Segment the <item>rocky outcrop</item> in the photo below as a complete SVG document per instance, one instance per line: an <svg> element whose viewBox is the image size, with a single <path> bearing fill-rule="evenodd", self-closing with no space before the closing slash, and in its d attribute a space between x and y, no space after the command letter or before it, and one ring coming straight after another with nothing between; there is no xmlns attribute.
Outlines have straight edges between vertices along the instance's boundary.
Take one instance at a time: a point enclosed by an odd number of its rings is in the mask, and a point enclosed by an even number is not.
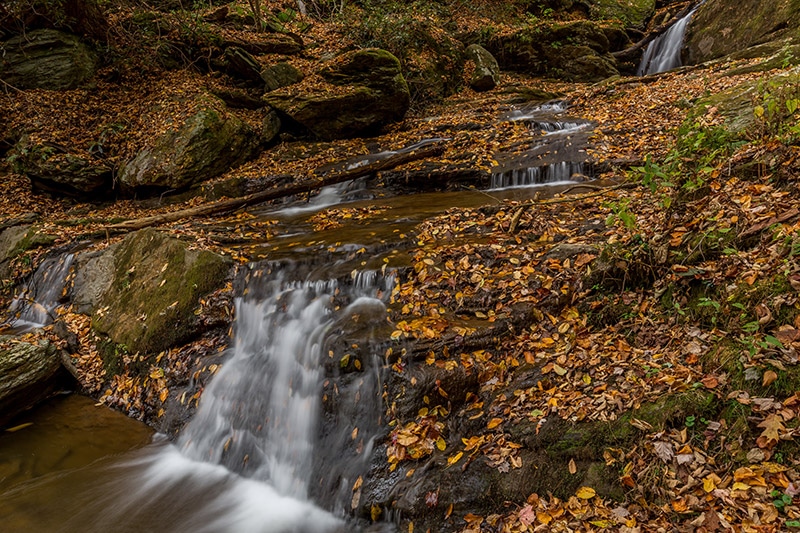
<svg viewBox="0 0 800 533"><path fill-rule="evenodd" d="M35 189L72 196L92 196L107 192L111 189L112 177L112 169L103 160L70 152L67 148L54 143L40 144L32 144L26 136L15 147L16 156L13 160L15 170L28 178Z"/></svg>
<svg viewBox="0 0 800 533"><path fill-rule="evenodd" d="M10 343L11 337L0 337L0 425L5 423L16 414L32 406L51 395L58 386L61 364L56 347L47 340L27 342L15 339Z"/></svg>
<svg viewBox="0 0 800 533"><path fill-rule="evenodd" d="M127 235L118 248L105 252L113 256L113 268L109 268L108 258L92 258L95 276L87 283L88 278L76 281L78 285L75 290L82 303L94 309L92 325L95 331L107 337L110 343L102 355L107 369L119 372L126 354L141 354L137 361L146 361L145 357L183 342L197 334L195 311L198 307L200 298L223 285L231 265L230 261L216 254L206 251L191 250L188 244L166 236L152 229L147 229Z"/></svg>
<svg viewBox="0 0 800 533"><path fill-rule="evenodd" d="M294 55L301 53L304 49L304 43L301 37L295 34L289 33L269 33L260 35L258 40L237 41L235 40L225 41L222 45L226 47L235 46L241 48L252 54L258 55L269 54Z"/></svg>
<svg viewBox="0 0 800 533"><path fill-rule="evenodd" d="M94 75L97 61L91 50L76 37L56 30L43 29L29 32L24 35L10 39L0 45L0 77L7 83L19 89L40 89L61 90L72 89L79 86Z"/></svg>
<svg viewBox="0 0 800 533"><path fill-rule="evenodd" d="M477 91L487 91L493 89L499 84L500 78L500 68L495 58L484 48L479 45L470 45L467 49L466 53L469 60L471 60L474 66L471 72L468 74L470 87Z"/></svg>
<svg viewBox="0 0 800 533"><path fill-rule="evenodd" d="M599 25L590 21L583 20L561 24L542 24L506 35L493 37L485 45L504 69L525 72L531 74L552 76L573 81L590 82L598 81L619 74L616 65L616 61L610 53L611 47L606 31Z"/></svg>
<svg viewBox="0 0 800 533"><path fill-rule="evenodd" d="M684 49L684 64L697 64L742 50L750 46L784 38L793 34L800 23L800 5L789 0L743 0L735 3L725 0L707 0L696 12L687 30Z"/></svg>
<svg viewBox="0 0 800 533"><path fill-rule="evenodd" d="M200 96L195 111L171 130L161 134L123 166L119 174L119 180L122 190L128 193L142 193L184 189L221 174L233 166L241 164L253 155L258 145L257 131L229 112L220 100L210 95Z"/></svg>
<svg viewBox="0 0 800 533"><path fill-rule="evenodd" d="M402 119L408 109L410 98L408 87L402 75L399 61L391 53L378 49L366 49L347 54L337 60L335 65L321 70L320 75L330 86L326 88L269 93L264 98L267 103L290 121L300 125L318 138L326 140L351 137L375 132L388 123Z"/></svg>

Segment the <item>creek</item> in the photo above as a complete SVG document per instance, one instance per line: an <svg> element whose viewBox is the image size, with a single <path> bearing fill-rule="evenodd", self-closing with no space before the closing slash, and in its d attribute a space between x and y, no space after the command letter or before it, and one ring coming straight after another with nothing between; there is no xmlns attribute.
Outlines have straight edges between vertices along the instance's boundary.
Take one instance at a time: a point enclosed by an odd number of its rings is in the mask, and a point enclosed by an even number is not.
<svg viewBox="0 0 800 533"><path fill-rule="evenodd" d="M241 270L234 284L236 292L234 334L219 370L204 391L196 412L175 441L150 433L140 424L77 397L59 397L13 422L16 431L0 436L0 514L8 531L57 532L345 532L359 528L349 516L357 504L358 486L374 461L386 461L376 448L386 431L383 395L391 331L387 307L397 270L409 265L405 250L412 246L415 225L452 207L472 207L553 194L584 180L591 167L584 150L592 124L564 116L566 103L556 102L540 106L509 110L500 120L523 121L531 126L531 141L498 154L489 191L468 190L387 197L364 181L327 188L307 202L251 209L257 220L277 220L274 238L246 236L239 244L256 261ZM59 298L47 294L60 294L71 255L41 266L26 294L10 312L20 314L20 301L32 301L51 314ZM353 209L379 206L379 213L365 220L349 219L339 226L316 230L309 218L332 206ZM398 152L385 151L347 161L346 166L360 165ZM48 317L22 315L14 321L44 325ZM368 531L393 531L390 512L386 524L366 526ZM212 229L222 236L231 229L219 224Z"/></svg>

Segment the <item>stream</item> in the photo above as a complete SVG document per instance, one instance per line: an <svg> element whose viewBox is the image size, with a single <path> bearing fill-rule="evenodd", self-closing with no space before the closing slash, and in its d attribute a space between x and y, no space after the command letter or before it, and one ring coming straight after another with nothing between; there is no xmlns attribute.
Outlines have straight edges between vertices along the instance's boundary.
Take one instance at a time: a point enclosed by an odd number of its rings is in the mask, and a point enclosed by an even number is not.
<svg viewBox="0 0 800 533"><path fill-rule="evenodd" d="M531 142L498 155L489 191L438 192L383 198L363 181L327 188L306 202L250 209L256 220L276 220L276 237L248 238L241 244L256 260L238 276L234 332L222 366L202 395L197 411L175 441L151 433L145 426L78 396L60 396L20 416L0 438L0 514L6 531L57 532L209 532L330 533L358 530L350 517L356 485L368 472L376 445L385 430L383 388L387 363L385 355L392 328L387 316L387 304L398 269L408 265L405 249L415 225L452 207L472 207L553 194L587 179L591 171L585 151L592 124L565 116L566 102L554 102L534 107L510 109L500 120L523 121L531 126ZM73 256L62 256L42 266L25 294L10 309L12 327L46 325L60 293ZM316 231L310 217L330 207L354 209L378 206L379 213L364 220L350 220L339 226ZM402 150L379 152L347 162L352 168ZM391 520L368 531L394 531ZM221 234L231 230L223 225L213 229ZM428 139L406 150L442 139ZM347 363L337 356L347 350Z"/></svg>

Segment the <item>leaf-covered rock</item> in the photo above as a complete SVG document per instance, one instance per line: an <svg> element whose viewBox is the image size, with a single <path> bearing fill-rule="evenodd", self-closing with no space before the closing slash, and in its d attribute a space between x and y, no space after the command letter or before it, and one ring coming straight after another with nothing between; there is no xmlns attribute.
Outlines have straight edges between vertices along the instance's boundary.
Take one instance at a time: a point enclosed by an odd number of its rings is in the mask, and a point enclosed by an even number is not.
<svg viewBox="0 0 800 533"><path fill-rule="evenodd" d="M280 62L276 64L265 68L261 71L260 76L261 80L265 83L265 91L267 92L290 86L300 82L304 79L304 74L294 66L287 62Z"/></svg>
<svg viewBox="0 0 800 533"><path fill-rule="evenodd" d="M469 75L469 83L472 88L477 91L484 91L491 90L499 84L500 78L500 68L495 58L484 48L479 45L470 45L467 49L467 56L474 64L474 68Z"/></svg>
<svg viewBox="0 0 800 533"><path fill-rule="evenodd" d="M16 170L27 177L35 189L48 191L69 196L90 196L109 191L112 183L112 170L103 160L72 153L62 146L55 144L32 144L26 136L15 147L14 165Z"/></svg>
<svg viewBox="0 0 800 533"><path fill-rule="evenodd" d="M229 112L221 101L209 95L203 95L200 99L197 111L167 131L161 134L122 167L118 178L122 189L127 192L140 192L187 188L200 182L218 176L233 166L243 163L254 153L258 143L256 132L247 124Z"/></svg>
<svg viewBox="0 0 800 533"><path fill-rule="evenodd" d="M385 124L402 119L408 108L410 99L408 87L402 75L399 61L391 53L378 49L367 49L350 53L340 59L335 66L325 68L320 74L331 86L319 89L301 90L293 92L274 92L265 96L265 101L282 115L299 124L320 139L331 139L352 137L377 131Z"/></svg>
<svg viewBox="0 0 800 533"><path fill-rule="evenodd" d="M116 347L103 355L107 368L119 368L119 358L123 352L149 354L169 348L197 334L194 310L198 307L200 298L223 285L231 264L229 260L211 252L191 250L190 245L150 229L129 234L112 253L114 261L113 278L95 306L92 327L99 333L106 335ZM109 271L100 265L100 273Z"/></svg>
<svg viewBox="0 0 800 533"><path fill-rule="evenodd" d="M55 30L43 29L29 32L24 35L9 39L0 45L0 77L5 82L20 89L38 89L61 90L72 89L79 86L94 75L97 64L96 58L92 51L75 36Z"/></svg>

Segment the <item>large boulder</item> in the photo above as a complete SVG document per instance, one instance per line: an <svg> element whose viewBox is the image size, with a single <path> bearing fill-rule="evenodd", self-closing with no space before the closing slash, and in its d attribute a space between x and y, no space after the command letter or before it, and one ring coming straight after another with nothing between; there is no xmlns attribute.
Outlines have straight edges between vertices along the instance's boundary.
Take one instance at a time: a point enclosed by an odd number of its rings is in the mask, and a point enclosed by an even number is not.
<svg viewBox="0 0 800 533"><path fill-rule="evenodd" d="M320 139L326 140L351 137L375 132L388 123L403 119L410 102L409 89L402 75L399 60L388 52L380 49L366 49L347 54L337 60L335 65L324 69L319 73L329 86L304 90L303 86L292 92L273 92L264 96L265 101L283 116L300 125Z"/></svg>
<svg viewBox="0 0 800 533"><path fill-rule="evenodd" d="M101 353L108 370L115 372L121 370L122 356L140 354L136 361L147 361L146 356L179 344L197 334L197 318L194 312L199 306L199 299L224 285L231 265L230 260L211 252L194 250L188 244L150 229L145 229L128 235L117 248L108 252L113 255L113 270L104 259L94 258L93 269L98 276L111 276L110 280L92 280L93 285L75 288L81 296L81 303L94 309L92 326L95 331L108 337L111 347ZM96 296L103 289L102 296Z"/></svg>
<svg viewBox="0 0 800 533"><path fill-rule="evenodd" d="M79 86L94 75L97 64L96 58L92 51L76 37L56 30L44 29L32 31L6 41L0 45L0 77L8 84L21 89L40 89L61 90L72 89Z"/></svg>
<svg viewBox="0 0 800 533"><path fill-rule="evenodd" d="M789 0L743 0L735 2L728 0L707 0L695 13L686 33L684 49L684 59L686 64L696 64L731 54L754 45L783 38L794 34L800 22L800 4Z"/></svg>
<svg viewBox="0 0 800 533"><path fill-rule="evenodd" d="M34 188L71 196L90 196L109 191L112 183L112 170L102 159L71 152L65 147L53 143L43 144L33 144L26 135L16 144L13 162L15 170L28 178Z"/></svg>
<svg viewBox="0 0 800 533"><path fill-rule="evenodd" d="M47 340L41 340L28 342L8 337L0 337L0 425L5 423L16 414L34 405L51 395L58 386L61 361L56 347Z"/></svg>
<svg viewBox="0 0 800 533"><path fill-rule="evenodd" d="M466 53L468 59L472 61L473 65L472 71L468 73L470 87L477 91L485 91L493 89L499 84L500 78L500 68L495 58L484 48L476 44L468 46Z"/></svg>
<svg viewBox="0 0 800 533"><path fill-rule="evenodd" d="M142 193L185 189L208 179L216 177L234 166L241 164L253 155L258 145L258 135L256 131L229 111L221 100L210 95L201 95L196 101L185 104L197 109L184 119L179 121L173 128L157 136L135 156L121 167L118 180L123 191Z"/></svg>

